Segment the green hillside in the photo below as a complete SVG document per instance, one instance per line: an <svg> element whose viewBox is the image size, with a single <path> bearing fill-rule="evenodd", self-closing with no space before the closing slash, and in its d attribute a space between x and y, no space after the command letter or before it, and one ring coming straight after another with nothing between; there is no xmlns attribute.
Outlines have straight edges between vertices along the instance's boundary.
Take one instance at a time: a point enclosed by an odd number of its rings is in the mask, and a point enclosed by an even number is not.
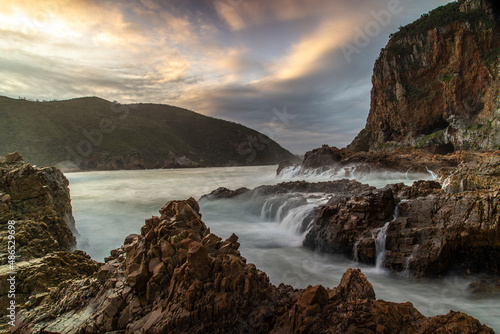
<svg viewBox="0 0 500 334"><path fill-rule="evenodd" d="M57 165L64 168L100 169L146 168L245 165L276 164L285 159L296 159L293 155L266 136L239 124L201 115L191 111L169 105L149 104L122 105L94 97L79 98L63 101L37 102L0 97L0 155L16 151L21 152L26 160L39 165Z"/></svg>

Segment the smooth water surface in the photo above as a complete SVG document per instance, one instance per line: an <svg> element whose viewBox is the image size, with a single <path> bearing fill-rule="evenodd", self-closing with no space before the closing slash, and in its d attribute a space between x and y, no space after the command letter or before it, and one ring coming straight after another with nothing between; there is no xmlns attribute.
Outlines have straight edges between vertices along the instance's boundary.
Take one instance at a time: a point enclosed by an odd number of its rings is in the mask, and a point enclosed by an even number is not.
<svg viewBox="0 0 500 334"><path fill-rule="evenodd" d="M445 314L452 309L472 315L495 330L500 331L500 298L477 298L468 294L467 286L472 280L455 277L448 277L443 279L418 281L402 278L374 266L364 265L343 257L317 254L301 246L309 216L316 206L327 201L324 193L306 199L292 198L270 198L253 202L229 200L200 201L202 219L213 232L224 239L234 233L239 236L240 250L245 258L267 273L274 284L285 283L300 288L318 284L330 287L335 287L348 267L360 267L374 287L377 298L395 302L411 301L423 315ZM70 173L66 174L70 182L73 210L79 234L78 246L100 262L113 249L121 246L125 237L132 233L139 233L145 219L158 214L158 210L168 201L193 197L198 200L201 196L219 187L234 189L244 186L250 188L265 184L275 184L286 181L304 179L313 182L337 179L345 176L331 173L315 174L301 176L291 171L280 177L275 176L276 165L255 167L241 167L98 172ZM380 187L390 183L403 182L410 185L415 179L432 179L432 174L382 173L356 178L361 182ZM285 205L302 200L302 205L292 206Z"/></svg>

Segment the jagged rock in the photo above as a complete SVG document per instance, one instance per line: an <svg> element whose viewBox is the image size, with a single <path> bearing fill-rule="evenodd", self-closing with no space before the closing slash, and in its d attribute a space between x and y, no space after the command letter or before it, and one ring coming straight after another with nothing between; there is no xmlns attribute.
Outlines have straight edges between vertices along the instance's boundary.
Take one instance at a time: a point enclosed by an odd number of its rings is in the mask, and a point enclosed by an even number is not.
<svg viewBox="0 0 500 334"><path fill-rule="evenodd" d="M238 251L238 238L234 234L224 241L212 234L200 219L199 207L193 198L186 201L171 201L160 210L161 218L147 219L140 235L127 237L126 244L112 254L124 254L113 258L100 268L97 277L65 281L41 299L39 306L21 312L22 322L14 333L34 332L69 333L93 333L118 331L126 333L162 333L167 331L177 333L315 333L396 332L428 333L430 329L437 332L462 326L462 333L493 333L490 329L467 315L458 313L429 318L423 316L409 303L397 304L375 299L373 288L359 269L348 269L337 288L332 289L316 286L299 291L283 284L278 287L271 284L267 275L245 260ZM173 250L165 253L159 258L161 244L169 243ZM132 280L128 277L134 272L142 273ZM154 267L152 274L146 270L152 263Z"/></svg>
<svg viewBox="0 0 500 334"><path fill-rule="evenodd" d="M88 255L81 251L70 252L76 245L76 241L72 231L76 231L72 214L68 185L68 181L57 168L38 168L26 163L19 154L13 154L4 159L0 159L0 196L2 200L0 204L0 243L7 245L9 220L15 221L16 260L12 269L8 263L8 254L5 252L0 255L0 272L1 286L0 303L1 307L0 316L5 315L7 304L10 300L7 294L6 283L11 271L16 271L16 303L17 309L29 309L37 306L49 297L50 291L64 281L83 278L94 275L100 264L90 259ZM4 330L7 323L1 323L0 331Z"/></svg>
<svg viewBox="0 0 500 334"><path fill-rule="evenodd" d="M303 163L303 167L307 169L315 169L327 166L330 166L341 161L343 156L341 150L335 147L330 147L327 145L323 145L322 147L311 151L306 153L304 157Z"/></svg>
<svg viewBox="0 0 500 334"><path fill-rule="evenodd" d="M416 276L438 276L455 269L464 273L481 272L500 273L499 261L490 261L500 255L500 248L498 244L500 237L500 188L479 192L469 192L462 194L448 194L442 191L438 183L433 181L420 181L409 187L400 184L345 197L335 197L328 203L318 209L313 225L304 241L304 245L311 248L333 253L341 253L365 263L374 263L377 257L375 240L384 225L388 223L386 232L385 253L385 267L398 272L407 271Z"/></svg>
<svg viewBox="0 0 500 334"><path fill-rule="evenodd" d="M43 215L53 216L55 215L64 220L75 234L76 232L75 223L70 202L69 182L59 169L52 167L38 168L28 164L23 164L21 159L15 165L10 164L0 163L0 191L10 196L10 215L0 217L2 221L6 219L22 219L35 217Z"/></svg>
<svg viewBox="0 0 500 334"><path fill-rule="evenodd" d="M444 167L449 168L456 167L460 158L475 159L473 158L481 159L481 154L472 152L466 153L459 152L455 154L442 155L438 155L419 149L398 149L391 151L383 151L355 152L346 148L340 149L323 145L322 147L306 153L299 172L308 174L312 171L319 173L324 172L329 170L338 173L343 170L346 177L367 175L373 172L388 171L411 172L418 172L425 173L431 170L437 170Z"/></svg>
<svg viewBox="0 0 500 334"><path fill-rule="evenodd" d="M8 154L4 157L5 163L11 164L16 163L23 163L24 161L24 160L20 153L16 152Z"/></svg>
<svg viewBox="0 0 500 334"><path fill-rule="evenodd" d="M500 152L482 153L481 158L472 160L468 159L461 162L457 168L451 170L445 169L441 169L438 174L438 179L443 185L443 189L448 192L454 193L484 189L490 189L498 187L500 184Z"/></svg>
<svg viewBox="0 0 500 334"><path fill-rule="evenodd" d="M211 193L203 195L200 200L202 199L206 199L210 200L222 198L232 198L243 194L249 191L249 189L244 187L233 190L223 187L219 187L211 192Z"/></svg>
<svg viewBox="0 0 500 334"><path fill-rule="evenodd" d="M68 179L57 169L52 167L40 168L35 167L30 164L24 164L22 158L16 157L16 164L0 163L0 191L3 195L0 205L0 222L2 227L0 231L0 240L7 238L7 220L16 220L16 254L26 260L41 257L53 251L70 250L75 247L76 241L73 233L76 233L75 223L72 213ZM0 257L1 264L6 264L5 254Z"/></svg>
<svg viewBox="0 0 500 334"><path fill-rule="evenodd" d="M333 197L326 205L319 208L313 224L304 241L304 246L326 252L344 254L353 258L353 248L357 241L360 241L357 251L361 260L367 263L375 263L376 252L372 234L382 227L386 222L392 220L396 202L391 188L387 187L382 189L365 191L359 194L346 197Z"/></svg>

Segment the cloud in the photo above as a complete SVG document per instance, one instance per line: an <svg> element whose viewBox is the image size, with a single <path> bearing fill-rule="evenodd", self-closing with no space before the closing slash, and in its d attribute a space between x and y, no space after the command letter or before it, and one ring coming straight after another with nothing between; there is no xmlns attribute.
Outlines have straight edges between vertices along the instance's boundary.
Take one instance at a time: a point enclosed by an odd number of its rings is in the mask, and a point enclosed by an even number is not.
<svg viewBox="0 0 500 334"><path fill-rule="evenodd" d="M348 143L364 125L369 107L370 77L374 61L390 33L396 30L398 25L412 20L431 8L444 4L445 0L400 1L405 12L393 18L388 26L348 62L340 45L353 42L357 27L361 29L373 18L370 13L387 7L386 0L357 0L347 1L315 0L311 1L295 0L262 1L254 0L46 0L23 0L6 2L0 11L0 95L21 96L37 99L59 99L93 95L126 103L144 102L165 103L235 121L268 133L293 152L300 153L325 143L342 146ZM275 112L285 109L293 118L281 123Z"/></svg>

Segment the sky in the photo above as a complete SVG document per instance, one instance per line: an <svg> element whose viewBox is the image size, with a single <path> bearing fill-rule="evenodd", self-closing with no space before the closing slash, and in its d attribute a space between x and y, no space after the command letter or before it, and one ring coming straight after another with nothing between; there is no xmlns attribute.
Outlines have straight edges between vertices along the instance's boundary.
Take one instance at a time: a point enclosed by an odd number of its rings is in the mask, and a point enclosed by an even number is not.
<svg viewBox="0 0 500 334"><path fill-rule="evenodd" d="M392 32L418 18L422 14L450 1L433 0L170 0L0 0L0 95L38 100L67 99L85 96L95 96L122 103L150 102L174 105L215 117L237 122L264 133L292 152L299 155L324 144L342 147L348 144L364 126L368 115L373 64Z"/></svg>

